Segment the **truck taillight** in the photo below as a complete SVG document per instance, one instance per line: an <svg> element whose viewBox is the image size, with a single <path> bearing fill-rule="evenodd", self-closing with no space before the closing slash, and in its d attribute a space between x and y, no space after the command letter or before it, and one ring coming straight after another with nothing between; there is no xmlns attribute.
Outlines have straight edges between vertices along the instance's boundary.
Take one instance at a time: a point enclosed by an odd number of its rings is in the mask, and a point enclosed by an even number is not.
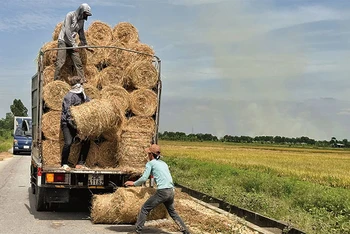
<svg viewBox="0 0 350 234"><path fill-rule="evenodd" d="M38 167L37 172L37 176L42 176L42 171L41 167Z"/></svg>
<svg viewBox="0 0 350 234"><path fill-rule="evenodd" d="M61 173L47 173L46 176L46 182L49 183L64 182L65 182L65 174Z"/></svg>

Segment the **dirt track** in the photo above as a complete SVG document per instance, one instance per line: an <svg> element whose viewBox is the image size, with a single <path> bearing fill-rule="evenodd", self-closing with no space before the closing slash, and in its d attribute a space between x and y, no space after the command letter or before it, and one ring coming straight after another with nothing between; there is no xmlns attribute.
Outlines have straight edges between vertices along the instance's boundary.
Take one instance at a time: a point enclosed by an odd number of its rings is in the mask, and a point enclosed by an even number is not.
<svg viewBox="0 0 350 234"><path fill-rule="evenodd" d="M11 153L7 152L0 152L0 161L4 160L4 159L13 157L13 155Z"/></svg>

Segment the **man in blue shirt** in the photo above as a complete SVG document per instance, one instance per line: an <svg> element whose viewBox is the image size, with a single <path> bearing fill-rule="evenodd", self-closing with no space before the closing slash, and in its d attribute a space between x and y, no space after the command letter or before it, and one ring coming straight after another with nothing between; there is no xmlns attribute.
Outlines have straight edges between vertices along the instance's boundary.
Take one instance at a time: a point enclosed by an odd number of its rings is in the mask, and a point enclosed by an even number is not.
<svg viewBox="0 0 350 234"><path fill-rule="evenodd" d="M160 145L154 144L145 150L148 154L149 160L145 166L145 170L141 178L136 181L126 181L124 186L140 186L147 181L147 180L152 174L157 185L157 192L146 201L142 207L135 225L137 230L133 233L141 233L143 227L149 213L153 209L157 206L162 203L164 204L169 214L175 222L180 228L180 231L185 234L189 234L190 233L186 226L175 210L174 205L174 185L172 177L168 165L164 161L160 160Z"/></svg>

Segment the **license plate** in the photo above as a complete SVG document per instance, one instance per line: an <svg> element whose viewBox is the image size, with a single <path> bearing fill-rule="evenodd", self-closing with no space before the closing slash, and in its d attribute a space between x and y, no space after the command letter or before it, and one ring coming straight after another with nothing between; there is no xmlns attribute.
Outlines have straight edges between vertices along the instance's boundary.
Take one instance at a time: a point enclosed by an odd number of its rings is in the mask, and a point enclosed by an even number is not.
<svg viewBox="0 0 350 234"><path fill-rule="evenodd" d="M105 185L104 184L104 180L103 175L91 174L89 174L88 177L88 185L101 186Z"/></svg>
<svg viewBox="0 0 350 234"><path fill-rule="evenodd" d="M29 149L29 146L26 146L25 144L24 149Z"/></svg>

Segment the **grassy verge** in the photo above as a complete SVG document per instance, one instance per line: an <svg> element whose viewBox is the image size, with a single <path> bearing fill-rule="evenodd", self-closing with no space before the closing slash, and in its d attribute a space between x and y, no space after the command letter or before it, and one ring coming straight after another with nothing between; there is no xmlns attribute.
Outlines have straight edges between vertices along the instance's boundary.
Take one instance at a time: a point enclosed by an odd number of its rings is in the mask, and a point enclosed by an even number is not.
<svg viewBox="0 0 350 234"><path fill-rule="evenodd" d="M6 152L12 147L13 141L12 139L0 139L0 152Z"/></svg>
<svg viewBox="0 0 350 234"><path fill-rule="evenodd" d="M350 233L350 190L345 188L328 186L327 177L317 177L326 180L318 183L313 180L304 179L296 173L281 173L282 167L278 170L270 169L266 165L261 168L260 164L251 165L249 155L240 155L245 159L238 165L231 162L236 159L228 160L219 160L226 155L223 151L231 151L235 149L225 147L219 154L204 155L206 150L210 150L214 147L217 153L217 146L203 144L195 146L187 146L186 150L171 143L161 142L166 160L171 168L172 173L176 182L224 200L237 206L252 210L276 219L284 221L309 233ZM294 171L304 170L304 164L310 164L307 156L302 164L293 164ZM342 160L345 165L349 158L349 154ZM293 161L301 160L293 154ZM344 175L349 177L348 171L343 171ZM277 159L272 156L273 165ZM311 155L309 161L314 161ZM238 149L239 153L245 150ZM268 160L264 159L265 155L260 161ZM281 156L282 161L287 160ZM339 176L339 171L334 172ZM335 162L340 163L339 158ZM299 157L306 153L304 151ZM254 158L254 154L249 154ZM242 166L245 160L246 164Z"/></svg>

